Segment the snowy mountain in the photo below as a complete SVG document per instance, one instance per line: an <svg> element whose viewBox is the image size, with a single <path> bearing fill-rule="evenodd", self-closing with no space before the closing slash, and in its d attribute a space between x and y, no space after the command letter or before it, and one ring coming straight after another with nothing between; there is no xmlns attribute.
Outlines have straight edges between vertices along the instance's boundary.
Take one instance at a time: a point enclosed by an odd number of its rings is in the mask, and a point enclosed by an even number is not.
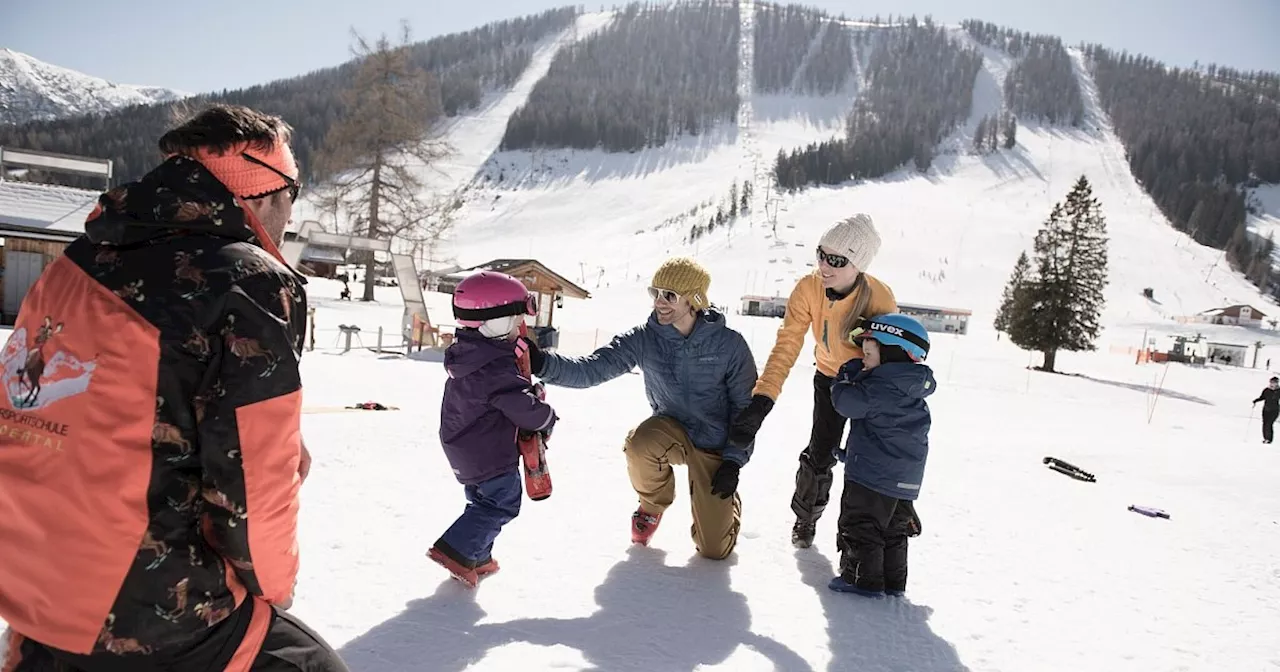
<svg viewBox="0 0 1280 672"><path fill-rule="evenodd" d="M1186 327L1176 319L1217 306L1248 302L1267 312L1275 303L1225 263L1221 251L1195 242L1171 226L1126 166L1125 148L1113 130L1080 50L1071 48L1069 68L1082 93L1085 119L1080 128L1019 121L1015 147L994 152L974 152L971 141L982 120L1003 110L1002 83L1020 59L977 43L959 26L949 29L955 40L978 49L982 56L968 118L940 143L932 166L923 172L908 164L884 177L789 193L772 185L771 160L776 154L843 134L845 118L864 92L867 50L855 50L854 75L846 89L827 95L759 91L753 86L751 12L743 12L740 106L735 119L698 134L634 152L542 148L504 152L500 142L513 112L524 106L560 50L609 26L617 17L609 12L582 15L575 26L538 49L525 75L510 90L490 96L479 112L453 119L443 132L455 152L424 175L434 190L459 192L462 202L450 242L434 256L470 265L501 257L537 257L591 290L631 287L642 305L647 274L667 255L690 253L713 271L713 301L735 308L744 294L785 295L798 277L814 268L812 249L825 227L859 210L873 215L885 242L870 272L890 283L900 301L974 310L973 324L987 328L1017 254L1029 250L1038 227L1081 175L1088 177L1109 221L1111 267L1102 348L1134 346L1143 329L1172 333ZM734 222L690 242L690 227L707 222L725 202L731 184L752 183L754 204ZM1280 216L1280 202L1259 188L1254 226L1263 230ZM844 27L856 42L872 43L888 27L848 22ZM294 219L329 219L303 206ZM564 333L561 342L571 347L579 334ZM1154 301L1142 296L1146 287L1154 288Z"/></svg>
<svg viewBox="0 0 1280 672"><path fill-rule="evenodd" d="M742 472L743 524L735 553L720 563L694 553L686 472L677 466L677 494L649 548L633 547L626 528L636 502L621 448L627 432L648 415L643 376L624 375L590 391L548 387L547 398L560 415L548 456L556 491L548 501L527 502L493 548L503 569L472 592L452 580L424 554L466 504L438 441L441 394L447 375L438 362L371 350L396 344L404 309L397 288L377 287L377 302L339 301L340 282L315 278L306 287L315 314L312 350L300 360L305 393L302 427L315 463L302 492L296 613L339 650L353 672L564 670L999 671L1280 669L1274 634L1280 615L1280 497L1275 446L1259 445L1258 412L1248 406L1280 357L1280 331L1186 322L1186 316L1239 302L1280 313L1222 254L1174 228L1133 174L1082 50L1070 48L1064 73L1079 86L1082 122L1079 127L1018 120L1015 145L992 152L973 149L983 121L1005 111L1003 84L1025 59L977 42L959 26L946 28L955 40L981 52L968 112L942 139L927 170L908 163L884 176L787 192L771 182L774 156L845 134L847 115L871 88L871 48L891 27L855 21L819 26L768 86L755 84L756 12L744 11L738 36L740 105L732 120L635 152L548 148L503 150L503 133L565 50L614 24L621 13L590 13L540 43L520 78L440 129L455 153L423 173L432 190L461 198L451 237L431 256L469 266L497 258L536 258L593 293L554 310L563 354L584 355L647 317L651 272L668 255L694 255L713 273L710 296L749 343L758 366L768 357L780 320L738 314L743 294L784 295L813 267L815 244L827 226L857 211L873 216L884 243L869 270L892 288L899 302L972 309L968 335L934 334L929 360L937 378L926 480L918 505L925 531L911 542L910 585L905 599L873 600L831 593L840 471L813 547L797 551L788 541L797 455L809 440L814 366L810 337ZM1110 270L1098 350L1059 355L1060 376L1029 369L1039 359L998 337L990 325L1007 275L1053 207L1081 175L1088 176L1108 222ZM1254 345L1244 366L1134 363L1143 339L1198 333L1217 343ZM808 69L846 35L855 55L846 87L823 93L800 86ZM752 184L752 204L733 221L689 242L690 229L712 219L733 185ZM1280 187L1255 188L1250 226L1262 234L1280 226ZM1043 467L1048 454L1097 474L1095 483L1078 482ZM450 296L426 293L431 323L451 330ZM333 222L307 195L294 219ZM344 408L370 399L402 410L371 413ZM1169 520L1135 515L1129 505L1163 508ZM360 326L349 353L340 325Z"/></svg>
<svg viewBox="0 0 1280 672"><path fill-rule="evenodd" d="M0 49L0 124L15 124L33 120L45 120L74 115L107 112L125 106L178 100L191 94L164 88L118 84L96 77L41 61L29 55L8 49Z"/></svg>

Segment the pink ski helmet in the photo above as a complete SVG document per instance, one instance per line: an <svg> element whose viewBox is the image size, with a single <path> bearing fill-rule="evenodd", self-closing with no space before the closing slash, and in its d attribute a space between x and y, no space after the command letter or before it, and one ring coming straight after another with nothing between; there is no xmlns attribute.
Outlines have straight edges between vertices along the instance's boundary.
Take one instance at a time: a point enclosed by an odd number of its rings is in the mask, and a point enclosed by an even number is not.
<svg viewBox="0 0 1280 672"><path fill-rule="evenodd" d="M454 317L460 326L479 329L488 320L506 317L537 314L537 300L520 281L506 274L492 271L482 271L469 276L459 283L454 291L452 303Z"/></svg>

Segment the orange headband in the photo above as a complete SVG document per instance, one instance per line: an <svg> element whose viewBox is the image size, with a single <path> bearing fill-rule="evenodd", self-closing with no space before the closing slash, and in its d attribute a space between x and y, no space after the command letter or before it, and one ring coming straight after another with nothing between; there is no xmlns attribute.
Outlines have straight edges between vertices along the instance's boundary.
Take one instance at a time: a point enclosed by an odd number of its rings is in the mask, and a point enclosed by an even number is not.
<svg viewBox="0 0 1280 672"><path fill-rule="evenodd" d="M226 153L219 154L207 149L194 149L187 156L198 161L238 199L244 199L277 191L288 186L287 182L279 175L265 167L244 159L240 154L247 153L296 180L299 173L294 157L288 145L279 142L270 153L263 154L260 150L251 152L247 142L233 146ZM262 247L273 256L288 266L280 251L257 219L253 212L241 204L248 228L252 231Z"/></svg>
<svg viewBox="0 0 1280 672"><path fill-rule="evenodd" d="M244 159L240 154L247 153L296 180L299 173L295 159L287 144L279 143L268 153L250 149L248 143L242 143L221 154L207 149L194 149L189 154L190 158L197 160L234 195L243 198L250 198L281 190L288 185L282 177L265 167Z"/></svg>

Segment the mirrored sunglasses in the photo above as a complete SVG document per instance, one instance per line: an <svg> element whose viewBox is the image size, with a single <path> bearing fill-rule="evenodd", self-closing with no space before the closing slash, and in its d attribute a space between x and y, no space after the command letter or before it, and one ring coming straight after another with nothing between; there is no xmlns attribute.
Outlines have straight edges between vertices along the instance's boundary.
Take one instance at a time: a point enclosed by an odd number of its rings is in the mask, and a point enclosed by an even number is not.
<svg viewBox="0 0 1280 672"><path fill-rule="evenodd" d="M849 264L850 260L846 256L826 253L821 247L817 247L817 259L825 263L833 268L843 268Z"/></svg>

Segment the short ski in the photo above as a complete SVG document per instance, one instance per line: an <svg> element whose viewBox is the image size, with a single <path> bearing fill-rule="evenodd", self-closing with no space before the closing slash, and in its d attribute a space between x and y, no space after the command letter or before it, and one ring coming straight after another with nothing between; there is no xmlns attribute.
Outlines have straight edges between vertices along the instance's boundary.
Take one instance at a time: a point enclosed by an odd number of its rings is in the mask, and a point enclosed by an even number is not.
<svg viewBox="0 0 1280 672"><path fill-rule="evenodd" d="M552 493L552 483L545 455L546 447L543 435L537 432L522 432L518 436L518 444L521 456L525 483L525 491L531 500L536 501L548 498ZM528 350L522 341L517 341L517 361L521 374L532 382L531 364ZM542 385L536 385L535 389L540 400L545 399L545 391ZM522 321L519 328L521 337L527 336L526 325Z"/></svg>
<svg viewBox="0 0 1280 672"><path fill-rule="evenodd" d="M1160 509L1156 508L1138 505L1129 505L1128 510L1150 517L1157 518L1170 519L1170 515L1166 512Z"/></svg>
<svg viewBox="0 0 1280 672"><path fill-rule="evenodd" d="M1050 467L1050 469L1084 482L1096 482L1096 477L1091 473L1087 472L1072 464L1054 457L1045 457L1042 462Z"/></svg>

